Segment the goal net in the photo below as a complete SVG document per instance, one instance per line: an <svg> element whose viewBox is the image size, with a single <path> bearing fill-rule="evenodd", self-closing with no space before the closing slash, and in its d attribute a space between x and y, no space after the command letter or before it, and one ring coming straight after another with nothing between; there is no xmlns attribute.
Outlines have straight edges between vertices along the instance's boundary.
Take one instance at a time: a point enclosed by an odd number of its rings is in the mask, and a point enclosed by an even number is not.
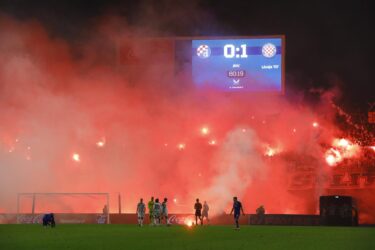
<svg viewBox="0 0 375 250"><path fill-rule="evenodd" d="M17 223L39 223L43 214L50 213L54 213L59 223L96 223L110 223L109 208L109 193L19 193L17 197Z"/></svg>

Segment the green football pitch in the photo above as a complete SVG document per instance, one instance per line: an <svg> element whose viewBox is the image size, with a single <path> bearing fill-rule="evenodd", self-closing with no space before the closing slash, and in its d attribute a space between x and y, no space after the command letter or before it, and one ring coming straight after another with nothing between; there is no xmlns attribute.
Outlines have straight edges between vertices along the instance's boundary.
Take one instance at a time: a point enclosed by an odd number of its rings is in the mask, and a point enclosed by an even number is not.
<svg viewBox="0 0 375 250"><path fill-rule="evenodd" d="M365 227L352 228L348 227L319 227L265 226L243 226L238 231L229 226L209 226L188 228L183 226L159 227L145 226L141 228L135 225L66 225L59 225L55 228L44 228L40 225L0 225L0 250L23 249L80 249L84 250L113 249L127 249L131 250L144 249L157 250L176 249L217 250L226 249L230 250L241 249L297 249L301 250L314 249L375 249L375 228Z"/></svg>

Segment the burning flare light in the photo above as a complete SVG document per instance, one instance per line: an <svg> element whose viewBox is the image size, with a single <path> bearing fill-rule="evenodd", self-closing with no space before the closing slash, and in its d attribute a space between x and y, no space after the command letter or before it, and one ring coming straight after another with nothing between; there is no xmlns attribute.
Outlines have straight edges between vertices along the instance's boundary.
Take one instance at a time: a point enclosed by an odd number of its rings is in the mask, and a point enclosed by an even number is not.
<svg viewBox="0 0 375 250"><path fill-rule="evenodd" d="M74 161L79 162L80 162L80 155L77 153L73 153L72 158Z"/></svg>
<svg viewBox="0 0 375 250"><path fill-rule="evenodd" d="M330 149L326 151L325 158L328 165L333 166L334 166L341 162L342 160L355 157L358 155L360 149L359 145L353 143L347 139L342 138L340 139L334 139L332 145Z"/></svg>
<svg viewBox="0 0 375 250"><path fill-rule="evenodd" d="M179 145L178 143L178 149L180 150L184 150L186 146L184 143L180 143Z"/></svg>
<svg viewBox="0 0 375 250"><path fill-rule="evenodd" d="M264 155L270 157L274 156L279 153L281 152L281 151L280 147L272 147L268 145L265 146L265 151Z"/></svg>
<svg viewBox="0 0 375 250"><path fill-rule="evenodd" d="M106 143L105 137L104 137L100 139L96 144L97 147L100 148L104 147Z"/></svg>
<svg viewBox="0 0 375 250"><path fill-rule="evenodd" d="M189 219L185 221L185 223L188 227L192 227L193 225L193 221L190 219Z"/></svg>
<svg viewBox="0 0 375 250"><path fill-rule="evenodd" d="M202 127L201 130L201 134L204 135L208 135L209 134L209 130L208 127Z"/></svg>
<svg viewBox="0 0 375 250"><path fill-rule="evenodd" d="M212 146L216 145L217 141L216 143L216 140L213 139L209 141L208 144Z"/></svg>

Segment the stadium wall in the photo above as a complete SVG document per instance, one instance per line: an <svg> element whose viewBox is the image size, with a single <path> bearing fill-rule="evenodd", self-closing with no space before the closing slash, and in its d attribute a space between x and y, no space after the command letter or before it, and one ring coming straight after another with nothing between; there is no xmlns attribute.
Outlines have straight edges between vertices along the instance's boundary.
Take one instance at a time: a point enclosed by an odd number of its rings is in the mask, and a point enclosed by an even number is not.
<svg viewBox="0 0 375 250"><path fill-rule="evenodd" d="M253 214L240 217L240 224L244 225L248 224L255 225L292 225L315 226L320 225L320 216L316 215L296 215L274 214L268 214L262 217ZM55 214L55 219L57 224L105 224L107 219L106 215L100 214ZM41 224L42 220L43 214L0 214L0 224L14 224L18 223L23 224ZM110 224L137 224L137 218L136 214L110 214ZM169 217L168 222L173 225L185 225L191 223L195 223L195 217L191 214L171 214ZM233 215L223 214L223 215L217 216L210 219L210 225L233 225ZM150 223L149 218L146 214L145 223L146 224Z"/></svg>

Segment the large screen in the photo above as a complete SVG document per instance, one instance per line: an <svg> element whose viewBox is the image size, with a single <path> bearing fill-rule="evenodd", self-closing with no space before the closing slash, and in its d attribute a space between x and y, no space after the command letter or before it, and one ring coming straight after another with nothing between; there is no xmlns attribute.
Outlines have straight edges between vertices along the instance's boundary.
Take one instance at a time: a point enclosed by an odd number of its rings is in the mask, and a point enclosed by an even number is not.
<svg viewBox="0 0 375 250"><path fill-rule="evenodd" d="M261 92L284 93L283 73L284 69L283 60L283 37L273 37L271 38L221 39L192 40L192 79L194 84L199 88L213 88L221 91L240 92Z"/></svg>

